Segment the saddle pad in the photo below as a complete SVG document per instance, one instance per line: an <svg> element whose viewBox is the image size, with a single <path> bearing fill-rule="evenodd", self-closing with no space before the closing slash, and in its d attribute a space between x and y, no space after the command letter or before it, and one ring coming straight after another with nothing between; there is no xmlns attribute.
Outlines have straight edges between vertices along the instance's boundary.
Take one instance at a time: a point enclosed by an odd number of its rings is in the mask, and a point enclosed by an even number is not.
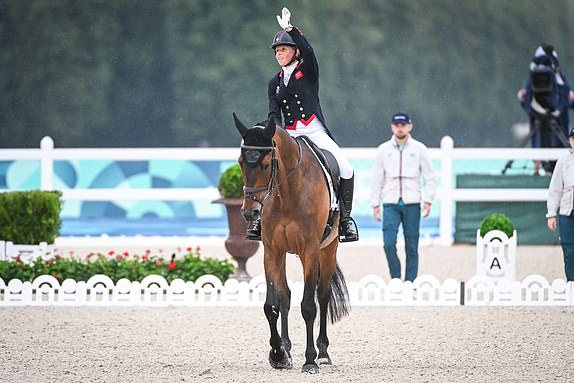
<svg viewBox="0 0 574 383"><path fill-rule="evenodd" d="M331 210L338 210L339 206L337 198L337 194L335 191L333 180L330 173L321 160L317 153L313 148L313 146L317 148L319 147L312 145L308 141L310 140L304 136L298 136L309 148L316 158L320 165L322 169L328 186L330 197L331 206Z"/></svg>

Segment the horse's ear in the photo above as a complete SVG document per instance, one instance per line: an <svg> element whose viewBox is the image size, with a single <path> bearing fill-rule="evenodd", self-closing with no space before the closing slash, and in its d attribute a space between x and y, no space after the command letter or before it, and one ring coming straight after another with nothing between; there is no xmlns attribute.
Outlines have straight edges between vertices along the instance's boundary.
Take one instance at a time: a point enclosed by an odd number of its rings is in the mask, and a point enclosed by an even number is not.
<svg viewBox="0 0 574 383"><path fill-rule="evenodd" d="M238 118L235 113L236 112L233 112L233 116L236 128L237 128L240 133L242 137L245 137L246 132L247 134L248 129Z"/></svg>
<svg viewBox="0 0 574 383"><path fill-rule="evenodd" d="M274 118L268 119L266 127L263 132L264 133L264 137L269 140L272 140L276 130L276 123Z"/></svg>

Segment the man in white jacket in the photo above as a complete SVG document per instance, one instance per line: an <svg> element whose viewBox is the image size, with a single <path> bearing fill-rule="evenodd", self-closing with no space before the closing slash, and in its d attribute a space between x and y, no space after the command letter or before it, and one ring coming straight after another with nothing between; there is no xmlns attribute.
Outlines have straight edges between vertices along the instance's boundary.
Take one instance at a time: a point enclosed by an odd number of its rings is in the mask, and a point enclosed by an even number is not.
<svg viewBox="0 0 574 383"><path fill-rule="evenodd" d="M574 127L569 132L569 143L571 147L569 153L560 158L557 162L552 175L549 187L547 206L547 224L549 229L553 231L558 227L561 245L563 252L565 271L567 281L574 281Z"/></svg>
<svg viewBox="0 0 574 383"><path fill-rule="evenodd" d="M413 125L407 113L399 112L392 117L391 124L393 135L389 141L385 142L378 147L373 173L371 189L371 202L374 217L377 221L381 222L381 212L380 205L383 204L383 214L382 218L384 247L389 267L391 278L401 278L401 265L397 255L396 243L399 226L402 222L406 254L405 281L412 281L417 277L418 269L418 244L420 232L421 202L424 202L422 208L424 217L429 216L436 189L434 172L427 147L410 135ZM424 187L424 200L422 190Z"/></svg>

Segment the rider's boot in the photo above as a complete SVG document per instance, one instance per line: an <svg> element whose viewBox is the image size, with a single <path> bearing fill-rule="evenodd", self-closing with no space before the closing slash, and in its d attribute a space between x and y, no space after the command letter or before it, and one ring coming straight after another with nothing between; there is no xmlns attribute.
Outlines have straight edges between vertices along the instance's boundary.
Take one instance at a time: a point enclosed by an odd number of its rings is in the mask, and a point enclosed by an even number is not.
<svg viewBox="0 0 574 383"><path fill-rule="evenodd" d="M250 240L259 241L261 240L261 221L262 220L258 219L257 220L249 222L246 231L246 239Z"/></svg>
<svg viewBox="0 0 574 383"><path fill-rule="evenodd" d="M356 241L359 239L358 230L354 219L350 216L352 208L354 185L354 175L349 179L340 178L339 192L340 196L339 200L340 210L339 237L339 242L347 242Z"/></svg>

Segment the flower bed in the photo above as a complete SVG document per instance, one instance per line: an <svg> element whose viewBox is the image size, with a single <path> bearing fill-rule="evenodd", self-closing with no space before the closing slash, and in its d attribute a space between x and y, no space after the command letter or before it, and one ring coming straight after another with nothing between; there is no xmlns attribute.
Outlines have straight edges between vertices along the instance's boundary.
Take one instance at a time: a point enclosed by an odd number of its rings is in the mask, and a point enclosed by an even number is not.
<svg viewBox="0 0 574 383"><path fill-rule="evenodd" d="M30 262L25 262L18 257L12 261L0 261L0 278L6 281L13 279L19 279L23 281L31 281L41 275L50 275L56 278L60 283L67 279L72 279L78 281L87 281L91 276L101 274L106 275L112 279L114 283L123 278L133 281L139 281L149 275L160 275L170 282L177 278L187 281L194 281L201 276L208 274L216 276L222 281L227 280L235 271L235 265L228 260L220 260L212 258L201 258L200 253L200 247L195 248L179 249L179 254L172 254L169 260L157 255L152 255L148 249L143 255L126 252L118 253L111 251L107 254L91 253L84 258L66 257L56 254L53 258L44 260L40 257Z"/></svg>

